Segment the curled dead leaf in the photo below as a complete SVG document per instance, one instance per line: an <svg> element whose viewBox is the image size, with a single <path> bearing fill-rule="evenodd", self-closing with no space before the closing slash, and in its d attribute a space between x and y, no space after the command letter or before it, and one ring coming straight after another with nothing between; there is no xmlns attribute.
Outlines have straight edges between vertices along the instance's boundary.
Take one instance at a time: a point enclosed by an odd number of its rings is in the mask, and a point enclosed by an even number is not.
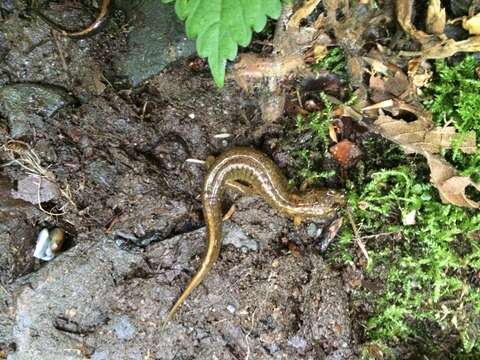
<svg viewBox="0 0 480 360"><path fill-rule="evenodd" d="M430 0L429 5L427 9L427 13L426 26L428 32L432 34L439 35L443 34L446 22L446 14L445 9L441 7L441 3L440 0Z"/></svg>
<svg viewBox="0 0 480 360"><path fill-rule="evenodd" d="M373 124L378 126L382 135L391 140L401 145L404 149L406 153L416 153L423 151L433 154L439 153L443 149L450 149L452 141L457 135L455 128L450 126L444 127L435 127L430 120L422 118L412 122L407 122L403 120L398 120L382 113ZM476 136L474 132L469 132L460 146L460 149L467 154L473 154L476 150Z"/></svg>
<svg viewBox="0 0 480 360"><path fill-rule="evenodd" d="M468 31L471 35L480 35L480 13L479 13L474 16L470 18L467 18L463 19L462 25L464 29Z"/></svg>
<svg viewBox="0 0 480 360"><path fill-rule="evenodd" d="M292 15L287 25L287 29L290 30L297 31L300 26L301 20L302 20L310 15L314 10L320 1L321 0L306 0L302 6Z"/></svg>
<svg viewBox="0 0 480 360"><path fill-rule="evenodd" d="M414 54L421 55L423 59L439 59L449 57L459 52L476 52L480 51L480 37L476 32L478 29L476 16L472 18L471 22L466 25L470 27L472 36L466 40L458 41L451 39L447 39L444 33L437 33L434 35L430 35L418 29L412 24L413 11L415 0L396 0L397 18L402 28L422 45L422 50ZM412 52L401 52L402 55L412 55Z"/></svg>
<svg viewBox="0 0 480 360"><path fill-rule="evenodd" d="M474 208L480 208L480 202L476 202L467 197L466 192L465 193L467 187L471 186L480 191L480 184L475 183L468 177L458 175L456 170L447 162L441 158L432 154L424 153L424 154L427 159L431 172L431 182L438 190L441 198L443 202L463 207Z"/></svg>
<svg viewBox="0 0 480 360"><path fill-rule="evenodd" d="M336 143L338 143L338 139L335 125L333 123L329 125L329 136L332 141Z"/></svg>
<svg viewBox="0 0 480 360"><path fill-rule="evenodd" d="M442 202L452 204L458 206L472 208L480 208L480 203L469 198L466 193L466 189L471 186L480 191L480 184L473 182L469 177L463 176L459 176L457 170L440 156L434 154L449 146L453 136L456 136L455 130L449 127L439 128L434 127L433 123L429 117L421 117L417 120L409 123L403 120L397 120L385 114L380 110L381 114L375 122L375 127L370 129L376 132L388 139L402 146L406 152L421 154L426 157L431 173L431 183L438 189ZM472 134L467 141L462 144L463 150L470 153L476 150L476 145L475 136Z"/></svg>
<svg viewBox="0 0 480 360"><path fill-rule="evenodd" d="M420 57L412 58L408 63L408 76L410 83L413 87L415 91L415 93L419 94L419 89L426 86L430 81L433 75L430 64L424 60Z"/></svg>
<svg viewBox="0 0 480 360"><path fill-rule="evenodd" d="M432 41L434 37L420 30L416 29L412 23L414 3L414 0L396 0L396 4L397 18L402 28L415 39L423 45L428 43Z"/></svg>
<svg viewBox="0 0 480 360"><path fill-rule="evenodd" d="M449 38L447 41L435 43L435 44L422 50L421 54L424 59L439 59L449 57L454 55L459 52L476 52L480 51L480 36L477 35L461 41L455 41Z"/></svg>

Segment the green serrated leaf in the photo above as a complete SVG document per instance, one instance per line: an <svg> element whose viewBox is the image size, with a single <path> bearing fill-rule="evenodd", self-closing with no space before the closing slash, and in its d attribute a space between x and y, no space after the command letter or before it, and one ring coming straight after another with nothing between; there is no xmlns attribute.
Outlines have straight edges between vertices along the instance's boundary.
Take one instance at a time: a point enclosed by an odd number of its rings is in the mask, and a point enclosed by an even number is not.
<svg viewBox="0 0 480 360"><path fill-rule="evenodd" d="M175 5L176 13L182 20L186 20L186 32L188 37L197 39L196 46L199 56L207 58L212 73L217 86L222 87L224 83L224 77L226 61L236 59L238 45L246 46L251 42L252 29L257 32L264 28L268 16L272 18L278 18L281 10L281 0L176 0ZM174 0L161 0L166 3Z"/></svg>

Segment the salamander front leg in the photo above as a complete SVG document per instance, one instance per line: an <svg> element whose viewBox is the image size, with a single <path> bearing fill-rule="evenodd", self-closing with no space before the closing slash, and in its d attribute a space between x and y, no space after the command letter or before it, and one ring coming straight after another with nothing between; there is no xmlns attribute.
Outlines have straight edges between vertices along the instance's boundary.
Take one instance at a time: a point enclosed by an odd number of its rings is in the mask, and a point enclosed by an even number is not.
<svg viewBox="0 0 480 360"><path fill-rule="evenodd" d="M258 195L251 186L245 185L237 181L227 181L226 184L230 189L237 191L244 195Z"/></svg>

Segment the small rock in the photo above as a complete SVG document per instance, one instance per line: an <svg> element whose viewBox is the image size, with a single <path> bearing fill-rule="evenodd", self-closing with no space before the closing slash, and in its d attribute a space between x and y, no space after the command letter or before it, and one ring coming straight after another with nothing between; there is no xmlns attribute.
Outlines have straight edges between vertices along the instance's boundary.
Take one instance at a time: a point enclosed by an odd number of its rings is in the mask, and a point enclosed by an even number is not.
<svg viewBox="0 0 480 360"><path fill-rule="evenodd" d="M17 84L7 85L0 88L0 114L8 119L10 128L10 137L17 138L31 134L35 128L40 129L44 128L43 119L50 117L57 111L63 107L73 102L74 99L62 88L53 86L30 83L19 83Z"/></svg>
<svg viewBox="0 0 480 360"><path fill-rule="evenodd" d="M95 161L88 164L87 172L91 177L93 181L102 186L109 188L114 184L116 178L117 172L115 166L111 165L105 161Z"/></svg>
<svg viewBox="0 0 480 360"><path fill-rule="evenodd" d="M15 1L13 0L1 0L0 3L0 10L9 13L14 11L15 9Z"/></svg>
<svg viewBox="0 0 480 360"><path fill-rule="evenodd" d="M415 225L416 221L416 210L412 210L412 211L408 213L403 216L402 221L403 225Z"/></svg>
<svg viewBox="0 0 480 360"><path fill-rule="evenodd" d="M317 238L322 234L323 230L323 228L319 228L315 223L310 223L307 228L307 232L308 236L313 238Z"/></svg>
<svg viewBox="0 0 480 360"><path fill-rule="evenodd" d="M122 316L115 319L112 328L116 336L120 339L124 340L128 340L133 338L136 332L136 327L132 324L127 316Z"/></svg>
<svg viewBox="0 0 480 360"><path fill-rule="evenodd" d="M288 341L288 345L289 345L297 349L298 350L302 351L306 348L307 344L305 339L303 337L299 336L292 336Z"/></svg>
<svg viewBox="0 0 480 360"><path fill-rule="evenodd" d="M47 202L60 196L60 193L58 187L55 183L51 181L46 178L35 175L30 175L19 181L18 180L17 191L13 190L11 193L13 198L17 199L21 199L36 205L40 203Z"/></svg>
<svg viewBox="0 0 480 360"><path fill-rule="evenodd" d="M179 59L192 55L195 51L194 40L187 40L184 30L184 25L177 17L172 4L163 4L157 0L144 0L140 6L132 6L132 0L121 0L116 4L119 8L123 9L132 23L128 38L128 51L125 56L116 58L114 64L117 73L122 77L126 77L132 86L137 86L143 81L157 74L171 63Z"/></svg>
<svg viewBox="0 0 480 360"><path fill-rule="evenodd" d="M252 239L246 235L240 227L235 224L229 224L225 226L223 243L224 245L231 244L238 248L251 250L256 251L258 248L258 244L256 240Z"/></svg>

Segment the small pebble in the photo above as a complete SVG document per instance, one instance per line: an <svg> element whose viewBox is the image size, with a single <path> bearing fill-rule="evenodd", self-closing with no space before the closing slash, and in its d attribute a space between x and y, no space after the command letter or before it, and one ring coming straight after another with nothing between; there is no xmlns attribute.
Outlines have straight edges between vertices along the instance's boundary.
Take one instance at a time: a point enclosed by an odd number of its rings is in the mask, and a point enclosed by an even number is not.
<svg viewBox="0 0 480 360"><path fill-rule="evenodd" d="M310 223L307 228L307 235L311 237L317 239L321 237L323 233L323 227L318 227L317 224L313 223Z"/></svg>
<svg viewBox="0 0 480 360"><path fill-rule="evenodd" d="M306 341L303 337L299 336L292 336L288 341L288 345L289 345L297 349L298 350L303 350L305 349L307 345Z"/></svg>
<svg viewBox="0 0 480 360"><path fill-rule="evenodd" d="M132 324L127 316L121 316L116 319L115 320L112 326L112 328L116 336L120 339L124 340L128 340L133 338L136 332L136 327Z"/></svg>

